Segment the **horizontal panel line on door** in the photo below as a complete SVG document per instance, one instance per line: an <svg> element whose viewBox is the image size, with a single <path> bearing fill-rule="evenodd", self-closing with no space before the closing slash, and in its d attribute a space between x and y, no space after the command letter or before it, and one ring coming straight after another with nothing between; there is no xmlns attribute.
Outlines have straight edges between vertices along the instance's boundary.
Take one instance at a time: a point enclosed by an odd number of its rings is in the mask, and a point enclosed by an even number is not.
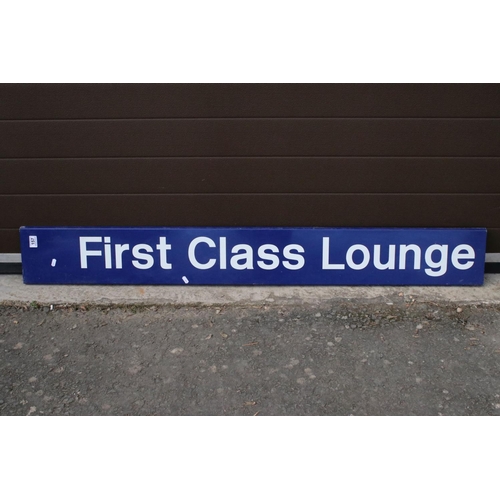
<svg viewBox="0 0 500 500"><path fill-rule="evenodd" d="M263 116L243 116L233 117L229 116L227 117L133 117L127 118L123 117L115 118L104 118L100 117L94 118L47 118L25 119L0 119L0 122L59 122L63 121L70 122L101 121L203 121L214 121L229 120L233 121L250 120L280 120L284 121L291 120L320 120L324 121L329 120L415 120L425 121L446 120L456 121L457 120L466 120L471 121L476 120L500 120L500 117L421 117L417 116L411 117L406 116L404 117L393 116L389 117L383 116L377 117L363 116L353 117L346 116L332 117L310 116L298 116L294 117L286 116L277 116L273 117Z"/></svg>

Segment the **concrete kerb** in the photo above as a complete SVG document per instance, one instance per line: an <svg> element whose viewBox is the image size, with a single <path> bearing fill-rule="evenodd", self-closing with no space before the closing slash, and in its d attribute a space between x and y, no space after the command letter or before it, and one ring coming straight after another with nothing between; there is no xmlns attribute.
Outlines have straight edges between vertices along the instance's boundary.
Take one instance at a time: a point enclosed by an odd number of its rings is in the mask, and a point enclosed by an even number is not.
<svg viewBox="0 0 500 500"><path fill-rule="evenodd" d="M500 274L485 275L485 284L480 287L420 287L416 286L400 287L343 287L335 286L319 287L215 286L93 286L71 285L24 285L21 276L15 275L0 276L0 305L28 305L34 303L41 305L97 305L102 306L143 305L210 306L237 305L277 305L304 304L319 305L337 301L378 302L389 304L400 304L408 301L463 304L472 305L500 305Z"/></svg>

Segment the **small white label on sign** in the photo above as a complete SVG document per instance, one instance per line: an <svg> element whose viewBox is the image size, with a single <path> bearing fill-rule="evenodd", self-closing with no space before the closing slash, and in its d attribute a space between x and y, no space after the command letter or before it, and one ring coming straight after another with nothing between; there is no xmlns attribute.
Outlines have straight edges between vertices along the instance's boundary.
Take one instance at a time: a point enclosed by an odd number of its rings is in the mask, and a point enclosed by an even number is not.
<svg viewBox="0 0 500 500"><path fill-rule="evenodd" d="M36 248L38 247L37 236L29 236L29 247L32 248Z"/></svg>

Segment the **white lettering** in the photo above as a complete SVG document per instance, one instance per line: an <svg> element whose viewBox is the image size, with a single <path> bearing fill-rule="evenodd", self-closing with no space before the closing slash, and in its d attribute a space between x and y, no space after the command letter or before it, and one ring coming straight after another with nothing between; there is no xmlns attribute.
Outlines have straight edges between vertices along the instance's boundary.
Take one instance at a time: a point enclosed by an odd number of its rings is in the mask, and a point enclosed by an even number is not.
<svg viewBox="0 0 500 500"><path fill-rule="evenodd" d="M417 270L421 268L421 251L420 247L414 244L406 245L404 244L400 246L399 265L399 269L406 270L406 256L407 252L412 251L414 252L414 265L413 269Z"/></svg>
<svg viewBox="0 0 500 500"><path fill-rule="evenodd" d="M445 274L447 270L448 245L442 245L434 244L427 249L425 253L425 263L430 267L425 269L425 273L430 276L435 277L441 276ZM441 256L440 260L436 262L433 260L432 255L435 252L439 252Z"/></svg>
<svg viewBox="0 0 500 500"><path fill-rule="evenodd" d="M226 241L226 237L220 237L219 241L220 243L220 250L219 254L220 258L220 269L226 269L227 267L227 258Z"/></svg>
<svg viewBox="0 0 500 500"><path fill-rule="evenodd" d="M87 243L102 243L102 237L80 237L79 239L80 247L80 251L81 269L88 269L87 260L87 256L102 256L102 250L87 250Z"/></svg>
<svg viewBox="0 0 500 500"><path fill-rule="evenodd" d="M172 269L172 264L168 262L167 255L167 251L171 249L171 245L166 243L166 237L161 237L159 238L159 242L156 246L156 249L159 250L160 256L160 265L162 269Z"/></svg>
<svg viewBox="0 0 500 500"><path fill-rule="evenodd" d="M145 244L137 244L132 249L132 254L137 260L133 260L132 263L137 269L147 269L151 268L154 264L154 257L148 254L153 252L153 248L149 245ZM140 260L146 261L145 263L141 263ZM147 253L140 252L143 250Z"/></svg>
<svg viewBox="0 0 500 500"><path fill-rule="evenodd" d="M199 243L206 243L210 248L214 248L216 246L215 242L211 239L207 237L196 237L190 244L188 250L188 256L189 260L194 267L198 269L209 269L215 265L217 259L209 259L207 263L203 264L199 262L196 258L195 253L196 248Z"/></svg>
<svg viewBox="0 0 500 500"><path fill-rule="evenodd" d="M106 269L112 269L111 247L110 243L112 238L108 237L104 237L104 241L105 245L104 246L105 266Z"/></svg>
<svg viewBox="0 0 500 500"><path fill-rule="evenodd" d="M323 237L322 260L322 269L329 270L345 270L345 264L329 264L329 254L330 252L329 247L330 237Z"/></svg>
<svg viewBox="0 0 500 500"><path fill-rule="evenodd" d="M126 251L130 250L130 245L128 244L115 244L115 256L116 268L118 269L122 269L122 255L124 251Z"/></svg>
<svg viewBox="0 0 500 500"><path fill-rule="evenodd" d="M380 258L381 249L381 245L374 245L374 252L373 263L375 268L381 270L389 269L391 270L395 269L395 255L396 245L389 245L389 250L388 261L384 264L381 263Z"/></svg>
<svg viewBox="0 0 500 500"><path fill-rule="evenodd" d="M460 270L466 270L471 268L474 264L473 260L475 257L475 251L471 246L466 244L461 244L463 245L459 245L453 250L451 260L454 267ZM472 261L461 263L458 261L464 259L472 259Z"/></svg>
<svg viewBox="0 0 500 500"><path fill-rule="evenodd" d="M258 266L263 269L267 270L271 270L276 269L279 265L280 261L278 256L274 255L274 253L278 253L279 249L274 245L270 244L266 244L259 247L258 251L258 255L262 260L257 261ZM265 252L267 251L274 252L270 254ZM271 263L267 263L263 261L271 261Z"/></svg>
<svg viewBox="0 0 500 500"><path fill-rule="evenodd" d="M304 253L304 249L301 245L295 244L290 244L285 247L283 251L283 256L293 262L297 263L293 264L289 261L283 261L283 266L290 270L297 270L302 268L305 264L305 260L303 256L291 252L295 251L299 253Z"/></svg>
<svg viewBox="0 0 500 500"><path fill-rule="evenodd" d="M253 250L251 246L246 244L235 245L232 249L232 253L238 255L235 255L231 258L230 263L233 268L239 270L249 269L253 269ZM237 253L241 250L244 253ZM241 260L244 263L240 263Z"/></svg>
<svg viewBox="0 0 500 500"><path fill-rule="evenodd" d="M358 244L356 245L352 245L348 250L346 256L347 265L351 268L355 270L361 270L366 268L370 260L370 255L369 251L367 247L363 245ZM361 251L363 255L363 259L361 263L356 264L353 259L353 254L357 251Z"/></svg>

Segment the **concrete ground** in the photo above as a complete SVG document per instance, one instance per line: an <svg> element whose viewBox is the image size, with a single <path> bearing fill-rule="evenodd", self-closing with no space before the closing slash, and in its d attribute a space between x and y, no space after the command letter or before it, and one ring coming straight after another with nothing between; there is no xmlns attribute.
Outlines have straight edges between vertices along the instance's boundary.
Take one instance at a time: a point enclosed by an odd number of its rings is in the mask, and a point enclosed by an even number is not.
<svg viewBox="0 0 500 500"><path fill-rule="evenodd" d="M25 287L17 276L0 276L0 415L496 415L500 415L500 278L490 274L484 287L464 288L326 287L322 288L234 287Z"/></svg>

